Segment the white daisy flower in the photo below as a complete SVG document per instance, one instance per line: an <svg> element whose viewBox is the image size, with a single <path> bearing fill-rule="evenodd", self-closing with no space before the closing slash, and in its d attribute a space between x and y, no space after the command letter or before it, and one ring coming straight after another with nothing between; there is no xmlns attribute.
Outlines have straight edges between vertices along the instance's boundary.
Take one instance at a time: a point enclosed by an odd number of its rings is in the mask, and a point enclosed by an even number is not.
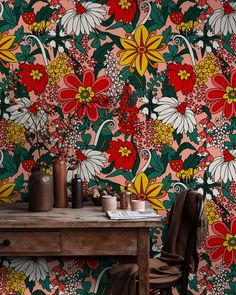
<svg viewBox="0 0 236 295"><path fill-rule="evenodd" d="M230 150L232 151L224 150L223 155L219 157L216 157L209 167L209 171L214 178L216 182L220 180L221 179L225 184L228 180L231 182L236 182L236 150Z"/></svg>
<svg viewBox="0 0 236 295"><path fill-rule="evenodd" d="M153 110L157 112L158 112L158 120L162 121L164 125L172 124L173 128L176 129L177 134L178 133L185 133L189 132L192 133L197 125L194 113L187 107L187 103L185 102L180 103L178 100L172 97L163 97L161 98L160 98L157 104L158 106Z"/></svg>
<svg viewBox="0 0 236 295"><path fill-rule="evenodd" d="M209 20L209 24L216 34L222 33L226 36L228 33L232 34L232 33L236 34L236 3L232 3L224 2L223 7L223 8L216 10L210 18Z"/></svg>
<svg viewBox="0 0 236 295"><path fill-rule="evenodd" d="M75 8L66 11L65 15L62 17L61 22L62 26L66 29L67 34L75 33L77 35L86 33L88 34L93 31L98 25L99 27L101 23L104 19L105 14L106 16L106 10L102 8L102 4L94 3L89 1L85 3L82 3L78 2L75 4Z"/></svg>
<svg viewBox="0 0 236 295"><path fill-rule="evenodd" d="M10 260L10 267L14 268L16 272L21 273L19 272L23 272L29 279L29 281L33 281L37 280L37 281L41 280L45 280L49 272L49 268L48 267L47 262L44 258L38 257L33 260L28 257L11 257Z"/></svg>
<svg viewBox="0 0 236 295"><path fill-rule="evenodd" d="M76 174L84 181L85 179L88 183L90 179L94 179L95 174L99 174L104 166L105 161L106 163L106 159L102 152L90 149L86 150L82 150L84 151L78 150L76 151L76 155L78 162L78 168L74 169L75 170L70 170L70 166L67 175L68 182L69 181L71 180L73 175Z"/></svg>
<svg viewBox="0 0 236 295"><path fill-rule="evenodd" d="M40 109L39 106L38 102L31 102L28 98L22 97L24 98L17 98L16 100L16 104L12 105L5 110L10 113L10 120L14 121L17 125L22 123L25 127L26 129L31 130L40 130L45 124L47 120L47 116L45 112L45 111Z"/></svg>

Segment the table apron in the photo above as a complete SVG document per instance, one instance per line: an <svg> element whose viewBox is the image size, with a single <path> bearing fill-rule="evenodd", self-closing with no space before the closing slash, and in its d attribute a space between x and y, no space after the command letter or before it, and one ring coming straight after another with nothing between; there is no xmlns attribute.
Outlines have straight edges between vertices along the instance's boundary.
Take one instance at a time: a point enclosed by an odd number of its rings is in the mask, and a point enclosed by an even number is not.
<svg viewBox="0 0 236 295"><path fill-rule="evenodd" d="M92 255L117 256L124 255L133 256L137 256L138 252L138 228L80 228L76 229L57 229L53 230L41 229L35 229L0 230L0 256L88 256Z"/></svg>

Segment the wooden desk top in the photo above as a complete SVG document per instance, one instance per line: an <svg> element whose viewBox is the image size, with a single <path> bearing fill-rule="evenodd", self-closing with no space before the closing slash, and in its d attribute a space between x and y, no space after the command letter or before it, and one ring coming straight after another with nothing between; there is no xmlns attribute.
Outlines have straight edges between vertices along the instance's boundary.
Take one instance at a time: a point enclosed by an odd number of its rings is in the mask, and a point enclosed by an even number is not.
<svg viewBox="0 0 236 295"><path fill-rule="evenodd" d="M15 203L0 207L0 229L24 229L22 228L34 229L39 228L56 229L71 228L69 229L84 228L107 228L111 227L122 228L129 228L134 227L138 228L160 226L161 222L159 215L156 219L128 220L109 220L101 210L101 207L95 206L91 203L85 203L83 208L79 209L65 208L53 208L53 210L48 212L28 212L28 203L17 202Z"/></svg>

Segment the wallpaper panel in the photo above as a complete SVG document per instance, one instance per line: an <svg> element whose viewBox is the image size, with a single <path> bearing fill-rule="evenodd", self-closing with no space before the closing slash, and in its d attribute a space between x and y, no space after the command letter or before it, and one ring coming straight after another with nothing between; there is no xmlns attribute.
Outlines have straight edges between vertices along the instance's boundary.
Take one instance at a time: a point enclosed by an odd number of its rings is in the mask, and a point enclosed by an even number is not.
<svg viewBox="0 0 236 295"><path fill-rule="evenodd" d="M194 188L206 196L205 212L209 222L209 235L200 251L200 266L197 274L191 274L189 278L189 294L236 294L236 220L235 216L236 182L236 55L236 1L200 0L183 1L161 0L150 1L116 0L73 1L67 0L8 0L0 3L0 192L0 203L5 204L19 199L28 201L28 179L34 165L39 163L50 172L53 159L63 155L67 160L69 184L73 173L78 173L84 181L84 191L95 185L119 191L126 187L139 199L146 199L163 217L163 230L154 227L150 232L152 243L152 256L159 255L165 235L169 212L179 189ZM0 274L0 294L9 295L110 294L110 286L106 271L114 259L92 257L55 259L55 258L10 257L1 259Z"/></svg>

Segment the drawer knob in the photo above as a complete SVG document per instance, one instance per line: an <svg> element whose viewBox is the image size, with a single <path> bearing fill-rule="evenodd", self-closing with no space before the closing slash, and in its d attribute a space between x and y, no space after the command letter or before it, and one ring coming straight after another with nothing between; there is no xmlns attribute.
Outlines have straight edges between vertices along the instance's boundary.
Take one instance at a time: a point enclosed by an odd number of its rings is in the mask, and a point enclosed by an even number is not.
<svg viewBox="0 0 236 295"><path fill-rule="evenodd" d="M4 241L3 239L2 245L5 246L10 246L11 242L10 240L6 239Z"/></svg>

